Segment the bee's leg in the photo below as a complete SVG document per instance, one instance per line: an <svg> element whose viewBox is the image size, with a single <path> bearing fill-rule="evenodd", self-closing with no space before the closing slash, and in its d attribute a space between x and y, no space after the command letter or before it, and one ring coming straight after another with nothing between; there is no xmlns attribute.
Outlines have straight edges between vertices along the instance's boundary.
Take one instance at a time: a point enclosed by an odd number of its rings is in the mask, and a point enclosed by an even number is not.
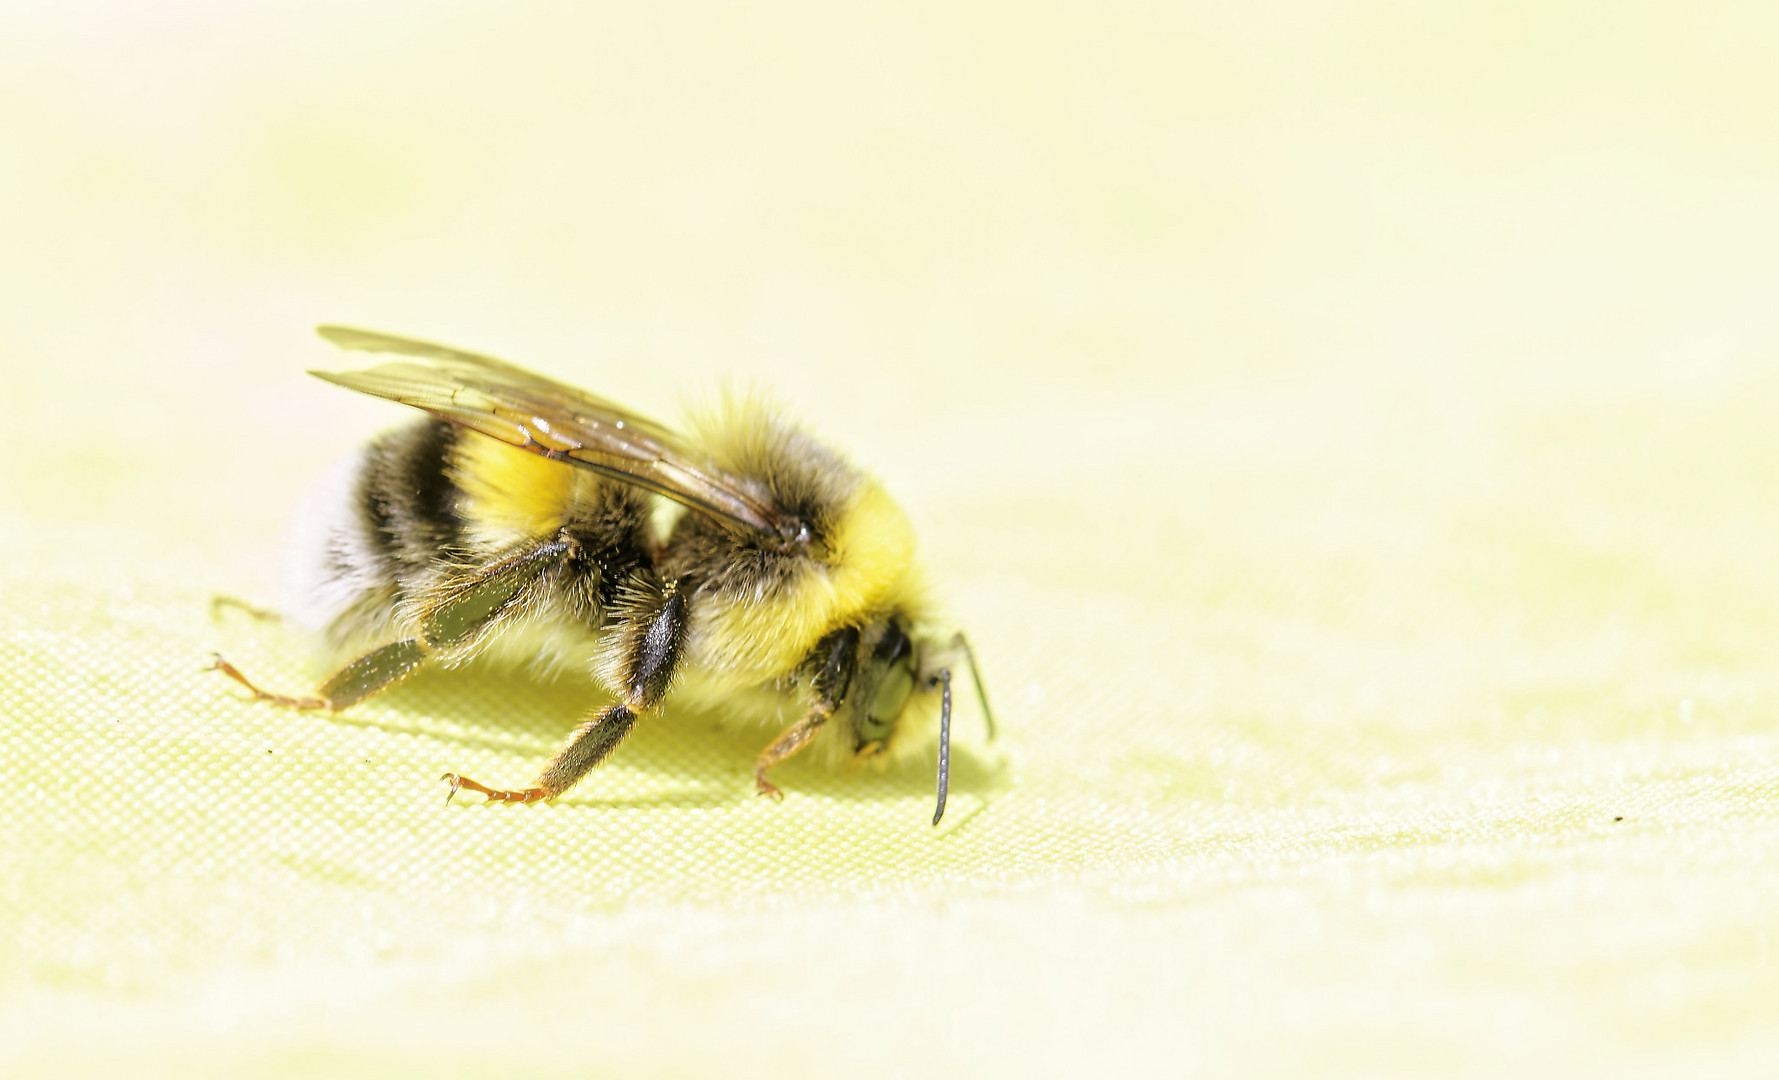
<svg viewBox="0 0 1779 1080"><path fill-rule="evenodd" d="M576 728L530 788L517 791L499 790L450 772L443 777L450 785L447 802L462 788L483 794L489 801L531 803L558 797L609 756L630 732L640 716L655 709L666 692L683 650L688 614L687 599L677 583L668 583L657 596L632 611L617 628L618 639L615 656L616 682L624 700L608 706Z"/></svg>
<svg viewBox="0 0 1779 1080"><path fill-rule="evenodd" d="M832 713L832 707L819 700L803 718L786 730L758 756L754 773L757 793L782 802L782 791L765 778L767 771L798 752L817 735Z"/></svg>
<svg viewBox="0 0 1779 1080"><path fill-rule="evenodd" d="M300 709L323 709L328 707L328 702L319 698L306 697L302 698L273 694L262 690L251 682L233 665L224 659L219 652L213 655L211 670L220 671L246 688L253 694L255 700L263 701Z"/></svg>
<svg viewBox="0 0 1779 1080"><path fill-rule="evenodd" d="M447 773L440 778L450 784L446 802L450 801L460 789L481 793L491 802L515 802L527 804L555 798L608 757L631 731L638 716L628 703L613 703L577 727L544 769L532 787L518 791L494 789L459 774Z"/></svg>
<svg viewBox="0 0 1779 1080"><path fill-rule="evenodd" d="M263 692L218 654L212 666L248 688L256 699L300 709L338 711L393 686L418 670L433 655L459 648L514 609L522 591L571 552L572 543L558 539L490 563L468 577L451 582L423 600L420 635L380 646L349 662L324 681L316 697L292 697Z"/></svg>
<svg viewBox="0 0 1779 1080"><path fill-rule="evenodd" d="M211 597L210 610L211 621L220 621L223 612L227 609L239 610L255 620L263 622L281 621L283 617L279 612L257 606L239 598L223 594L216 594Z"/></svg>
<svg viewBox="0 0 1779 1080"><path fill-rule="evenodd" d="M812 740L844 700L855 669L860 634L856 627L847 627L828 635L818 643L810 660L821 665L813 684L815 699L806 715L783 733L758 756L754 775L757 793L782 800L782 792L765 778L768 770L797 753Z"/></svg>

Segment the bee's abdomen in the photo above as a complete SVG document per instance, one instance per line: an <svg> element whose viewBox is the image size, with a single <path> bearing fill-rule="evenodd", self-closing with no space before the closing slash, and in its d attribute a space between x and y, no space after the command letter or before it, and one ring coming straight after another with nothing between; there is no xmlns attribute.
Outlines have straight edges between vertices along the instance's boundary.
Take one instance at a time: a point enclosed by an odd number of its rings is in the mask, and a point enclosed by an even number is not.
<svg viewBox="0 0 1779 1080"><path fill-rule="evenodd" d="M459 431L444 421L426 419L380 436L367 449L356 497L364 526L365 537L373 555L387 566L389 579L397 582L412 572L423 570L457 547L463 522L459 507L461 493L447 472L447 462Z"/></svg>
<svg viewBox="0 0 1779 1080"><path fill-rule="evenodd" d="M543 575L525 603L533 612L547 608L566 620L597 628L624 582L651 569L647 537L650 508L647 494L639 489L430 418L391 431L367 445L309 500L299 521L288 608L304 624L326 633L336 648L384 635L402 603L425 607L432 592L478 566L539 545L568 541L572 555Z"/></svg>
<svg viewBox="0 0 1779 1080"><path fill-rule="evenodd" d="M301 624L326 634L338 644L372 632L388 619L394 603L444 554L457 548L462 533L461 494L445 468L457 433L445 422L427 419L390 431L332 468L299 506L287 555L284 608Z"/></svg>

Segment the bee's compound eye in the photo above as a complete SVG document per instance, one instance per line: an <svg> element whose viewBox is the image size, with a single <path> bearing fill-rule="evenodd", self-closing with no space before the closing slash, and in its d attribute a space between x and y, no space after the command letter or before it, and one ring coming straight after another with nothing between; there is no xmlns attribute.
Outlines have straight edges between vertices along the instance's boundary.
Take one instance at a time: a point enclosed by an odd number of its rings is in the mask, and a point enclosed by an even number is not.
<svg viewBox="0 0 1779 1080"><path fill-rule="evenodd" d="M863 721L861 733L867 741L886 739L905 708L914 686L914 675L909 664L899 663L883 671Z"/></svg>
<svg viewBox="0 0 1779 1080"><path fill-rule="evenodd" d="M870 752L881 750L895 726L893 720L888 721L866 714L858 716L855 722L857 728L856 735L861 754L865 753L867 748L876 748Z"/></svg>
<svg viewBox="0 0 1779 1080"><path fill-rule="evenodd" d="M918 658L913 642L894 619L886 623L872 648L863 670L854 716L858 746L887 742L902 715L915 688Z"/></svg>

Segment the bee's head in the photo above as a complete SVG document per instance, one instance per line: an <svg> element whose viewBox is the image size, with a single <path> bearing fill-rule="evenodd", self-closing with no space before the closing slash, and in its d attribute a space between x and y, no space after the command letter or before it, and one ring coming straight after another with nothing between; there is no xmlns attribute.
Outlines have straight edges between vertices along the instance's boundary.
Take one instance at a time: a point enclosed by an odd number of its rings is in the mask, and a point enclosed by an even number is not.
<svg viewBox="0 0 1779 1080"><path fill-rule="evenodd" d="M855 753L862 757L874 757L888 749L915 689L921 652L898 620L892 617L868 629L861 641L855 683L849 695Z"/></svg>
<svg viewBox="0 0 1779 1080"><path fill-rule="evenodd" d="M994 728L985 692L967 641L961 633L942 645L911 637L900 618L893 616L867 629L860 639L857 666L849 697L854 753L861 758L876 758L895 747L898 737L913 725L907 722L917 692L939 690L938 803L933 822L936 826L943 815L948 787L952 665L959 661L968 661L991 738Z"/></svg>

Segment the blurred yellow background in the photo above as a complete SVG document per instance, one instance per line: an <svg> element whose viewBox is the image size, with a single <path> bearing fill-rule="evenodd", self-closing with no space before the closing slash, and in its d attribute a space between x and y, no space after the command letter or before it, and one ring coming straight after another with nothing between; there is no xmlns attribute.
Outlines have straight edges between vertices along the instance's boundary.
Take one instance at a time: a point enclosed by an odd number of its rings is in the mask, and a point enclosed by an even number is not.
<svg viewBox="0 0 1779 1080"><path fill-rule="evenodd" d="M1756 3L764 4L85 2L0 9L0 784L0 1071L9 1075L862 1076L1121 1075L1752 1074L1779 1056L1778 505L1779 7ZM301 375L343 361L310 334L317 322L353 323L496 353L661 416L724 377L763 382L885 480L914 516L934 580L977 643L1005 736L990 746L968 711L946 827L929 830L931 764L872 778L787 766L780 807L750 795L751 742L672 708L567 799L542 808L441 806L443 770L519 784L585 707L585 690L472 670L429 677L332 719L257 707L203 667L215 647L286 689L313 677L293 634L206 610L215 592L270 602L284 518L306 483L400 411Z"/></svg>

